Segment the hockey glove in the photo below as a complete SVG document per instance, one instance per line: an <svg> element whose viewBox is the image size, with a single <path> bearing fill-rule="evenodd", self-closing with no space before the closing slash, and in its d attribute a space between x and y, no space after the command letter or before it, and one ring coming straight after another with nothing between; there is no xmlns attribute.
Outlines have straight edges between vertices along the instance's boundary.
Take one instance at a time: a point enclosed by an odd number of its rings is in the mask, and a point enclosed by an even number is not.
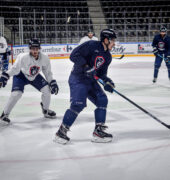
<svg viewBox="0 0 170 180"><path fill-rule="evenodd" d="M9 75L7 73L3 72L0 77L0 88L3 87L5 87L7 83L7 82L9 79Z"/></svg>
<svg viewBox="0 0 170 180"><path fill-rule="evenodd" d="M57 95L59 90L56 80L52 80L49 85L51 92L51 94L53 94Z"/></svg>
<svg viewBox="0 0 170 180"><path fill-rule="evenodd" d="M96 74L96 71L94 67L93 68L85 67L84 70L85 76L93 80L95 80L95 78L94 78Z"/></svg>
<svg viewBox="0 0 170 180"><path fill-rule="evenodd" d="M165 59L166 64L167 63L170 63L170 55L168 55Z"/></svg>
<svg viewBox="0 0 170 180"><path fill-rule="evenodd" d="M9 57L12 53L11 50L10 51L7 47L6 52Z"/></svg>
<svg viewBox="0 0 170 180"><path fill-rule="evenodd" d="M156 57L158 54L158 50L155 46L153 49L153 53Z"/></svg>
<svg viewBox="0 0 170 180"><path fill-rule="evenodd" d="M112 93L115 87L115 84L113 82L110 78L107 77L102 80L105 82L104 86L104 90L109 92Z"/></svg>

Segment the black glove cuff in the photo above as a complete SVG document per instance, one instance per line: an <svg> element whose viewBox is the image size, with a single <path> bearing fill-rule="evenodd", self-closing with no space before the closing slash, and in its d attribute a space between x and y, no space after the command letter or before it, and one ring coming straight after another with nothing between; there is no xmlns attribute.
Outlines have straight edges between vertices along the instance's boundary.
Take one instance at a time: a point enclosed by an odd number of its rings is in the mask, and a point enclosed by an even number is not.
<svg viewBox="0 0 170 180"><path fill-rule="evenodd" d="M3 72L1 76L2 77L8 80L9 80L10 77L7 73Z"/></svg>

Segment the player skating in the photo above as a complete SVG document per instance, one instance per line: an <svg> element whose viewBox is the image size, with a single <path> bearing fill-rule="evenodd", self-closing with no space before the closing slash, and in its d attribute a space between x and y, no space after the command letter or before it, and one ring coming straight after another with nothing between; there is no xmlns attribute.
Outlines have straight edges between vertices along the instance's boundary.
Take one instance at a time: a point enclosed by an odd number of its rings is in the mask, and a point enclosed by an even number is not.
<svg viewBox="0 0 170 180"><path fill-rule="evenodd" d="M155 83L157 80L159 69L163 60L165 60L166 65L168 70L168 76L170 80L170 38L167 34L167 30L166 27L161 27L160 30L160 34L156 35L155 36L152 43L153 48L153 52L155 56L154 73L153 83Z"/></svg>
<svg viewBox="0 0 170 180"><path fill-rule="evenodd" d="M98 38L94 36L94 32L93 31L89 29L87 35L82 38L81 39L79 43L79 45L84 43L85 42L89 41L90 40L96 40L97 42Z"/></svg>
<svg viewBox="0 0 170 180"><path fill-rule="evenodd" d="M74 122L78 115L86 106L87 98L96 105L95 113L95 128L93 134L93 140L91 141L98 142L109 142L113 139L112 135L104 131L108 127L105 125L106 117L106 112L108 100L106 95L94 77L96 76L100 77L105 83L104 88L106 91L113 92L114 84L111 79L107 77L107 73L108 67L111 62L112 58L110 51L115 44L116 35L114 31L110 29L106 29L101 31L101 41L90 41L86 42L74 49L70 56L71 61L75 64L69 78L70 93L70 97L71 104L69 109L65 113L62 124L56 134L55 139L56 142L64 144L71 140L67 136L67 132L70 128Z"/></svg>
<svg viewBox="0 0 170 180"><path fill-rule="evenodd" d="M11 95L0 117L1 120L5 122L10 123L10 119L8 117L11 111L17 102L21 97L24 91L24 87L29 84L36 88L38 90L42 93L41 99L42 99L41 105L44 116L48 118L55 118L57 114L53 111L49 110L49 107L51 98L51 94L57 94L58 92L58 86L56 82L53 78L51 70L51 66L49 58L44 54L40 51L40 42L36 39L32 39L29 43L29 52L27 53L23 53L19 54L14 64L7 72L3 72L1 76L0 77L0 87L5 87L11 75L13 78L12 90ZM42 71L46 79L44 79L42 75L39 73Z"/></svg>

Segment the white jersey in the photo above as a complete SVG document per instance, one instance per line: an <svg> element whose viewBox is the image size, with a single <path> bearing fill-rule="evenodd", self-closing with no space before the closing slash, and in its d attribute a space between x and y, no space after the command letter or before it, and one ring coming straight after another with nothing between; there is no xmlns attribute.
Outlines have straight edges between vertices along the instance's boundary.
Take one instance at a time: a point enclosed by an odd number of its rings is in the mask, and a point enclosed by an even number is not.
<svg viewBox="0 0 170 180"><path fill-rule="evenodd" d="M94 36L90 39L88 36L86 36L82 38L81 39L79 43L79 45L84 43L85 42L89 41L90 40L94 40L98 41L98 38Z"/></svg>
<svg viewBox="0 0 170 180"><path fill-rule="evenodd" d="M0 37L0 53L5 53L7 48L8 48L7 42L5 38L1 36Z"/></svg>
<svg viewBox="0 0 170 180"><path fill-rule="evenodd" d="M33 81L40 72L42 71L45 76L46 79L49 84L53 78L52 76L50 60L49 60L48 56L40 52L39 55L39 57L36 61L35 58L29 53L22 53L18 55L16 61L12 67L6 72L9 76L13 76L19 74L20 72L21 71L25 76L28 80Z"/></svg>

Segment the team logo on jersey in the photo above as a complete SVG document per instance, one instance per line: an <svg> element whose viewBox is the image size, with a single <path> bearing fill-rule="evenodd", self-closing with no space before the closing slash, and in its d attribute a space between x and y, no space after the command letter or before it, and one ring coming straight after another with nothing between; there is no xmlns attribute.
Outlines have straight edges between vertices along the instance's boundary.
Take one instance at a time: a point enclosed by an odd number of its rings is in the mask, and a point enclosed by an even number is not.
<svg viewBox="0 0 170 180"><path fill-rule="evenodd" d="M102 56L97 56L95 60L95 66L94 64L96 70L97 69L98 69L104 64L105 60Z"/></svg>
<svg viewBox="0 0 170 180"><path fill-rule="evenodd" d="M165 43L164 42L160 42L158 43L158 47L160 50L164 50L165 46Z"/></svg>
<svg viewBox="0 0 170 180"><path fill-rule="evenodd" d="M40 67L35 66L31 66L33 67L30 67L29 73L30 71L30 76L36 76L34 75L38 74Z"/></svg>

